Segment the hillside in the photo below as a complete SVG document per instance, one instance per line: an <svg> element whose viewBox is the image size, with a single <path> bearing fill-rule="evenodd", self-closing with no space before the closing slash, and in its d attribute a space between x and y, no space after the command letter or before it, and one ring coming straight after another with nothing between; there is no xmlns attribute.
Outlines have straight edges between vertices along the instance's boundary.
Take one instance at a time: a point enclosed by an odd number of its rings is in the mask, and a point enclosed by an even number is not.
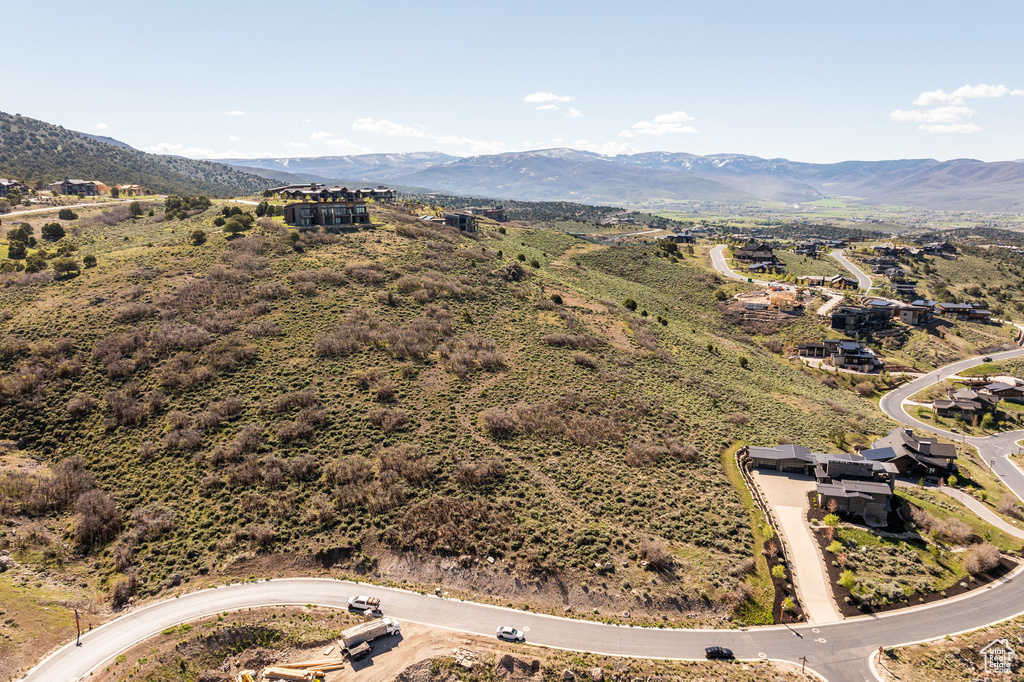
<svg viewBox="0 0 1024 682"><path fill-rule="evenodd" d="M1024 210L1024 165L1018 162L986 163L968 158L942 162L932 159L912 159L814 164L736 154L697 155L684 153L654 152L609 156L569 149L552 149L461 158L429 153L283 159L225 160L233 164L302 173L421 186L452 193L526 200L569 200L587 203L640 204L682 200L751 203L765 201L795 203L808 202L831 196L844 196L868 205L910 206L939 210L1011 212Z"/></svg>
<svg viewBox="0 0 1024 682"><path fill-rule="evenodd" d="M31 185L59 180L68 177L79 177L103 182L111 186L122 183L142 185L158 193L202 193L217 196L234 196L262 191L267 185L266 180L222 164L176 157L149 154L126 147L116 146L42 121L0 112L0 176L17 178Z"/></svg>
<svg viewBox="0 0 1024 682"><path fill-rule="evenodd" d="M244 237L228 241L213 224L220 205L188 218L120 220L87 208L62 241L78 246L72 257L96 256L97 266L56 282L51 272L0 274L0 310L5 320L0 352L0 435L21 447L4 458L0 478L1 543L16 559L113 602L160 593L177 580L210 580L331 568L330 575L374 576L431 590L436 585L486 601L524 603L549 612L633 613L632 622L647 622L659 609L693 626L729 616L741 622L770 622L771 590L761 544L763 522L751 518L722 455L739 441L767 444L787 440L825 449L837 434L882 434L888 426L868 401L832 387L766 349L772 330L755 340L725 322L717 306L719 282L698 256L672 260L653 247L607 248L522 223L492 224L476 236L429 228L410 216L374 207L372 229L337 234L293 233L265 217ZM208 233L204 244L191 242L196 228ZM36 233L47 218L31 219Z"/></svg>

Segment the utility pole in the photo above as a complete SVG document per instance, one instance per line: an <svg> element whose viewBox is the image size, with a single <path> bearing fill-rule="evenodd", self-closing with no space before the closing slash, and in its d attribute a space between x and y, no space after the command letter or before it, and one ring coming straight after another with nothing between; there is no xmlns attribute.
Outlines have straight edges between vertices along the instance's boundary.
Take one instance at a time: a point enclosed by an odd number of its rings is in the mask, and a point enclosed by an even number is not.
<svg viewBox="0 0 1024 682"><path fill-rule="evenodd" d="M77 607L75 610L76 630L77 631L76 638L76 646L81 646L80 636L81 634L80 622L79 615Z"/></svg>

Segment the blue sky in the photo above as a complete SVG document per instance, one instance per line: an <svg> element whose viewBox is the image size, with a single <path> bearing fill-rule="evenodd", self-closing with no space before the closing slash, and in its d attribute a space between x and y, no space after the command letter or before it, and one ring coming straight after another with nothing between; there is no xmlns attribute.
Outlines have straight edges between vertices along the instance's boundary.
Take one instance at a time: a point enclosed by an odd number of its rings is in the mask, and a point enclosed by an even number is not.
<svg viewBox="0 0 1024 682"><path fill-rule="evenodd" d="M4 28L0 57L23 71L0 91L0 109L119 139L143 150L199 157L310 156L433 150L462 155L566 146L608 153L663 150L697 153L740 153L813 162L919 157L1001 160L1024 159L1024 53L1018 36L1024 21L1024 2L863 1L853 2L657 2L653 1L369 2L138 2L125 5L85 5L57 0L44 9L23 2L4 8Z"/></svg>

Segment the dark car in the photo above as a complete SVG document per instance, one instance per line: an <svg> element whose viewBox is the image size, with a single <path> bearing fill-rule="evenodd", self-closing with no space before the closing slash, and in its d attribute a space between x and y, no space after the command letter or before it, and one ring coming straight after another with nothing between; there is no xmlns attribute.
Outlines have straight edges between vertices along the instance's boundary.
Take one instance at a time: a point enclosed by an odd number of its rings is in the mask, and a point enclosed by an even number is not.
<svg viewBox="0 0 1024 682"><path fill-rule="evenodd" d="M715 646L711 647L707 647L704 651L706 659L733 659L734 657L733 652L727 648Z"/></svg>
<svg viewBox="0 0 1024 682"><path fill-rule="evenodd" d="M983 360L983 362L987 363L992 362L992 358L990 357L984 357Z"/></svg>

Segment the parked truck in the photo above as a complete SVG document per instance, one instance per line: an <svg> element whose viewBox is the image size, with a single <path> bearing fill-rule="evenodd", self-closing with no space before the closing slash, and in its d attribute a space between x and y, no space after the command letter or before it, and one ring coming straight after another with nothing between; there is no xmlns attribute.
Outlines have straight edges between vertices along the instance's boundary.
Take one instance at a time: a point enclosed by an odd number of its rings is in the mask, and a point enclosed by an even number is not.
<svg viewBox="0 0 1024 682"><path fill-rule="evenodd" d="M392 635L400 633L400 625L396 620L389 618L378 618L357 625L347 629L341 633L340 642L350 651L362 643L371 641L385 635Z"/></svg>

